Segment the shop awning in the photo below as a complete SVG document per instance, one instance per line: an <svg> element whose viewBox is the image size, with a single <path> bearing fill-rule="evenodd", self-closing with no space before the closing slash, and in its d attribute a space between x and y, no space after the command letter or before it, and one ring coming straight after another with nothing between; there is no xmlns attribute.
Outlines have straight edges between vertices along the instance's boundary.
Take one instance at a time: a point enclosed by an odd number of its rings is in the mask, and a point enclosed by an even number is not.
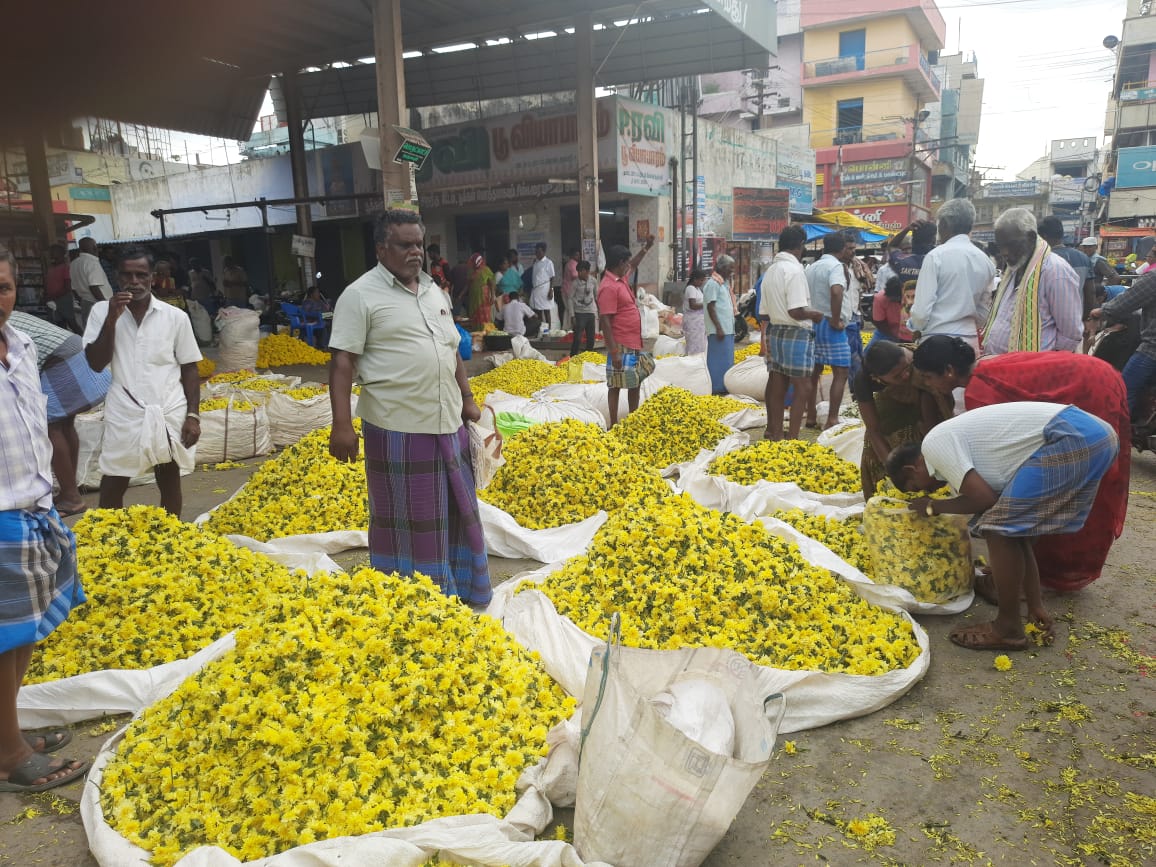
<svg viewBox="0 0 1156 867"><path fill-rule="evenodd" d="M1101 237L1146 237L1156 235L1156 227L1120 227L1104 225L1099 228L1099 233Z"/></svg>

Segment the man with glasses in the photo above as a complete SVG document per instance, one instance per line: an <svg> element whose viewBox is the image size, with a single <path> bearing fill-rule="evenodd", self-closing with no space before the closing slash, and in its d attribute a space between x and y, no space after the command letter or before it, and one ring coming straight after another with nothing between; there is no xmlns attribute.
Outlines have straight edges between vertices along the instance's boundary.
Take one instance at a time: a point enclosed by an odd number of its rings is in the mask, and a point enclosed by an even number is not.
<svg viewBox="0 0 1156 867"><path fill-rule="evenodd" d="M97 372L111 366L112 382L105 403L105 432L98 466L102 476L99 502L100 508L121 508L130 478L154 471L161 496L161 506L179 518L182 504L180 472L193 470L195 445L200 436L198 362L202 359L187 313L155 299L152 293L154 260L152 254L142 247L130 246L119 251L117 266L119 289L110 299L93 305L82 340L90 367Z"/></svg>

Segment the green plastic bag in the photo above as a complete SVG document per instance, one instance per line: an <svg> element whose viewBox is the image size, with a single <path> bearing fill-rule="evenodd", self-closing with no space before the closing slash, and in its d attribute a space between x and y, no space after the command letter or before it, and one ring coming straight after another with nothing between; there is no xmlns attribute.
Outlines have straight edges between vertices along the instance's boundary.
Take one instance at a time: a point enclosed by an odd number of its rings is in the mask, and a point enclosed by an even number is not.
<svg viewBox="0 0 1156 867"><path fill-rule="evenodd" d="M503 438L507 439L539 423L521 414L512 412L498 412L495 418L495 422L497 429Z"/></svg>

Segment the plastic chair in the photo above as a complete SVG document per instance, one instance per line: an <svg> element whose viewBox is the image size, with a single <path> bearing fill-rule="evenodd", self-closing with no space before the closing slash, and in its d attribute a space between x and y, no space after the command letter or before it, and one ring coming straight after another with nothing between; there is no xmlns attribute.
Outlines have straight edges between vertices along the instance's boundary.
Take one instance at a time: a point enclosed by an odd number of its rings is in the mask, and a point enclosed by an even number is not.
<svg viewBox="0 0 1156 867"><path fill-rule="evenodd" d="M280 302L280 308L289 320L290 334L295 330L301 334L306 343L312 346L316 346L315 332L324 331L326 326L320 319L312 320L299 306L285 302Z"/></svg>

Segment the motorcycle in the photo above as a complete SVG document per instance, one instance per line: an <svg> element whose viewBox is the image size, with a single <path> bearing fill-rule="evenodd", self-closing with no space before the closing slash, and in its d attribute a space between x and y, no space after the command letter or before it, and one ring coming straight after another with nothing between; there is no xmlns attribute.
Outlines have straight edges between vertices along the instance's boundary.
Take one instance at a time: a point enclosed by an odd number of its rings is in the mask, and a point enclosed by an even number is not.
<svg viewBox="0 0 1156 867"><path fill-rule="evenodd" d="M1102 327L1095 335L1088 354L1106 361L1121 371L1136 351L1141 341L1141 317L1137 312L1125 323ZM1156 385L1151 385L1141 394L1135 417L1144 420L1133 423L1132 446L1139 451L1151 450L1156 452Z"/></svg>
<svg viewBox="0 0 1156 867"><path fill-rule="evenodd" d="M736 345L746 340L749 335L750 329L747 317L757 318L757 311L755 307L756 299L756 292L751 288L738 299L736 310L734 328L734 337Z"/></svg>

